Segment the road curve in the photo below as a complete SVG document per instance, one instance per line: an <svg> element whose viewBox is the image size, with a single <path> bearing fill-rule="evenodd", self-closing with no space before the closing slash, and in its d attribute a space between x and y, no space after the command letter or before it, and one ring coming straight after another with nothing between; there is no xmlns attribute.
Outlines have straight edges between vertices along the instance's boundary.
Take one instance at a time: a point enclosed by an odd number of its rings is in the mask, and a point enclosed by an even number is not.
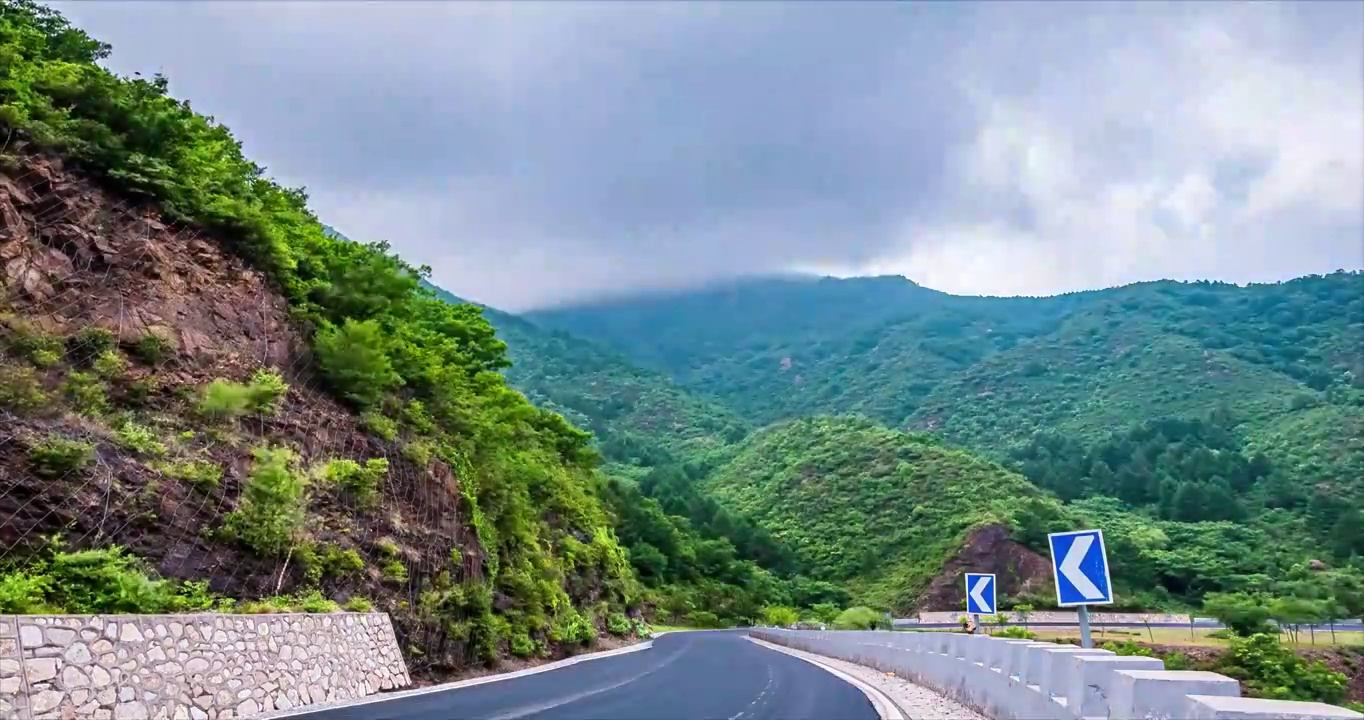
<svg viewBox="0 0 1364 720"><path fill-rule="evenodd" d="M878 715L868 698L858 689L809 662L751 643L742 631L670 633L655 639L650 649L573 664L563 668L496 682L290 716L291 720L806 720L877 720Z"/></svg>

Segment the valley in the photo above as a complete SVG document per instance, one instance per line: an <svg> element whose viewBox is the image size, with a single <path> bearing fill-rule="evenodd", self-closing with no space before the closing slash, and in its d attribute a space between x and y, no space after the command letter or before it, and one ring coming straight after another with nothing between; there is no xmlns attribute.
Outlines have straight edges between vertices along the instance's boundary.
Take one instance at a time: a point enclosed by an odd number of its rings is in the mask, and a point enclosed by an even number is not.
<svg viewBox="0 0 1364 720"><path fill-rule="evenodd" d="M170 96L165 78L118 78L98 65L110 50L51 10L23 0L1 0L0 44L9 65L0 93L0 282L0 614L385 611L413 676L434 681L501 664L532 664L649 635L650 623L709 628L804 622L867 629L922 610L962 610L961 572L996 572L1004 609L1055 606L1046 533L1095 526L1105 531L1119 610L1209 613L1255 631L1270 617L1297 624L1364 616L1364 274L1344 271L1261 285L1160 281L1053 297L960 297L899 278L757 277L686 291L619 297L512 314L462 301L380 241L353 241L312 214L305 191L279 186L243 154L231 131Z"/></svg>

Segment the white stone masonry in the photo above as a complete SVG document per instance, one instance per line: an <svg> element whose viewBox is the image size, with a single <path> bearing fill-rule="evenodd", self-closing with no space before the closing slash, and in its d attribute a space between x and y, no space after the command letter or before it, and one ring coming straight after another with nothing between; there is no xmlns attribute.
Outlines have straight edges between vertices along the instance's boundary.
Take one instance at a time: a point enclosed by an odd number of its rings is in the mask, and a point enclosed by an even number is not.
<svg viewBox="0 0 1364 720"><path fill-rule="evenodd" d="M98 720L224 720L328 701L351 699L411 684L389 617L382 613L332 613L328 614L123 616L0 616L0 720L63 720L74 718Z"/></svg>

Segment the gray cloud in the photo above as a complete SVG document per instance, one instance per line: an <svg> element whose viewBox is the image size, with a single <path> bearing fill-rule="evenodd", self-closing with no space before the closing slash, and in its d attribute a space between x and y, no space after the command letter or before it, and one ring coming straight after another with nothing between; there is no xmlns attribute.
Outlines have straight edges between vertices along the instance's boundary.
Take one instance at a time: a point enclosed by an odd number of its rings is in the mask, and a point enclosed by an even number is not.
<svg viewBox="0 0 1364 720"><path fill-rule="evenodd" d="M942 290L982 294L1047 293L1162 277L1265 280L1364 264L1364 21L1351 3L1265 5L1114 3L504 3L191 2L57 3L71 19L116 47L110 66L121 72L165 70L174 92L233 128L254 157L285 183L307 186L319 215L352 237L389 240L409 260L433 265L437 281L458 294L510 309L638 288L681 285L738 274L798 269L839 274L898 272Z"/></svg>

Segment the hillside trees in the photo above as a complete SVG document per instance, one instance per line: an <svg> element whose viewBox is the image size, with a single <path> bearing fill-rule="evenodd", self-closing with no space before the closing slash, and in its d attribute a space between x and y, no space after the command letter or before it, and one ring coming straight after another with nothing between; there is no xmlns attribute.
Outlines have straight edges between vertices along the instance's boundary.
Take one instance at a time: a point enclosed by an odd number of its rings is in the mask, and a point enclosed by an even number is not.
<svg viewBox="0 0 1364 720"><path fill-rule="evenodd" d="M0 11L0 130L9 152L57 153L126 194L156 202L167 218L204 228L270 275L310 340L324 382L395 441L425 446L455 472L483 552L484 590L455 593L437 577L414 576L412 581L431 590L423 609L449 626L472 623L465 635L474 654L487 659L511 636L552 634L576 621L561 616L570 605L596 596L621 607L638 602L635 578L610 531L610 519L594 487L599 455L591 446L591 436L511 389L499 373L508 363L505 346L476 306L442 302L421 285L429 270L404 263L383 243L361 244L330 235L308 209L306 192L278 186L244 155L230 131L170 96L166 78L119 78L96 65L111 49L74 27L54 11L29 0L4 0ZM494 589L516 596L517 605L500 620L490 604L471 601Z"/></svg>

